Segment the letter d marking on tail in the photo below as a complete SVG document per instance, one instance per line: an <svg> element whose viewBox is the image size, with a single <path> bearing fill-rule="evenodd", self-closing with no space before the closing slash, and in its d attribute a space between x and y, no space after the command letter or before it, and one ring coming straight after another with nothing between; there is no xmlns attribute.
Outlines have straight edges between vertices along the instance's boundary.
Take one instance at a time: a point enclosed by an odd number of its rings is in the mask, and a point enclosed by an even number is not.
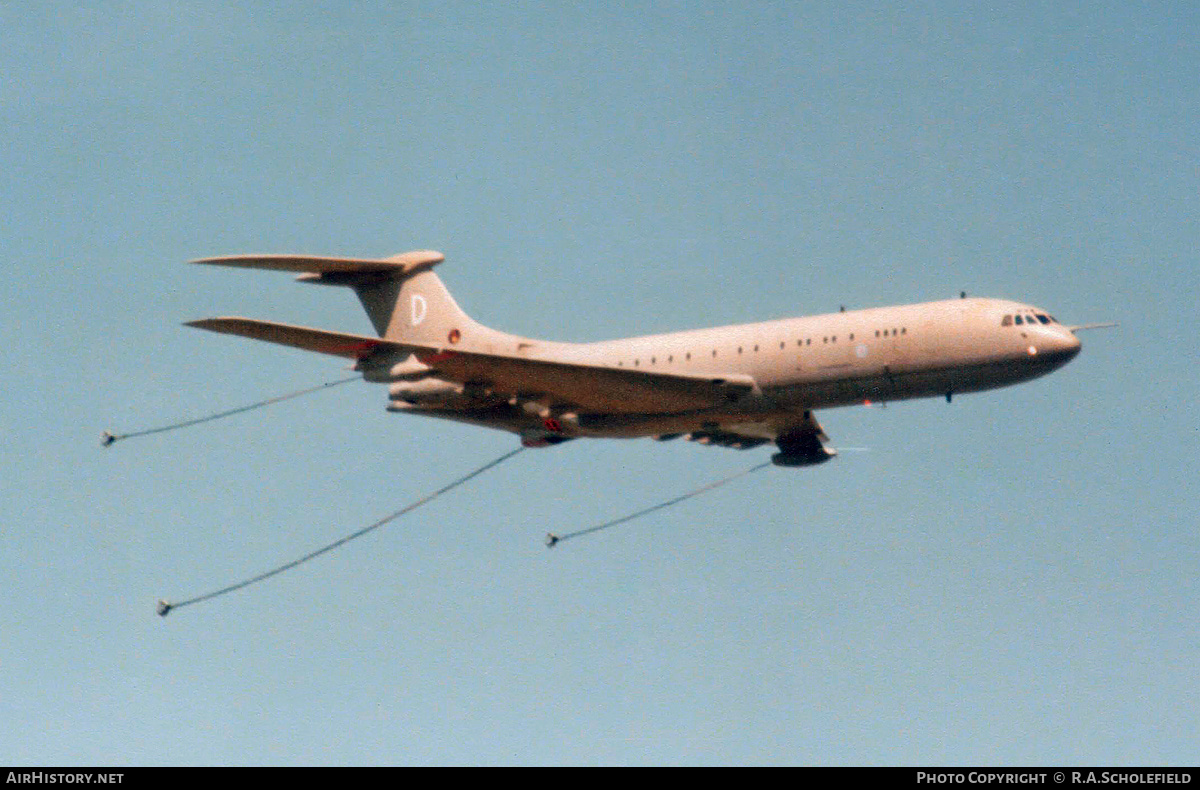
<svg viewBox="0 0 1200 790"><path fill-rule="evenodd" d="M411 298L411 325L415 327L425 319L427 311L427 303L423 295L415 294Z"/></svg>

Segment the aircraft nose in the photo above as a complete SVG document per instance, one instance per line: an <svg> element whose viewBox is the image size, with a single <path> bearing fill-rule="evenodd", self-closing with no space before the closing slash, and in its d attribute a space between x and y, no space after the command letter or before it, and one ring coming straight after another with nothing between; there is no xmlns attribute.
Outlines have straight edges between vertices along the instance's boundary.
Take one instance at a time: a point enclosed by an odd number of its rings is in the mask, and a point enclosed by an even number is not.
<svg viewBox="0 0 1200 790"><path fill-rule="evenodd" d="M1058 365L1062 365L1072 360L1081 351L1081 342L1077 336L1063 326L1055 335L1042 343L1043 348L1039 349L1039 356L1051 359Z"/></svg>
<svg viewBox="0 0 1200 790"><path fill-rule="evenodd" d="M1064 331L1062 341L1064 346L1063 351L1069 355L1068 359L1074 358L1080 351L1082 345L1079 338L1072 332L1068 331Z"/></svg>

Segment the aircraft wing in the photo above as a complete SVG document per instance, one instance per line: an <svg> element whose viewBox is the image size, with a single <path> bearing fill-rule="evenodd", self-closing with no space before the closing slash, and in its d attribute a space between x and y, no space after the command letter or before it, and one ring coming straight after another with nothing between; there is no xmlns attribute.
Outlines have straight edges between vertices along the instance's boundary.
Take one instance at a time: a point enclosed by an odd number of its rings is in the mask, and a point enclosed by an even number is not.
<svg viewBox="0 0 1200 790"><path fill-rule="evenodd" d="M220 333L241 336L314 352L356 359L361 359L381 348L407 352L412 350L397 344L377 337L349 334L236 317L220 317L187 322L185 325Z"/></svg>
<svg viewBox="0 0 1200 790"><path fill-rule="evenodd" d="M421 349L416 352L417 359L433 368L439 378L460 382L478 382L496 392L577 407L582 410L613 413L664 414L717 407L734 401L756 390L753 380L744 375L712 376L669 374L531 358L446 350Z"/></svg>
<svg viewBox="0 0 1200 790"><path fill-rule="evenodd" d="M432 368L431 375L448 381L483 386L497 394L543 401L550 405L570 406L586 412L665 414L720 407L758 390L752 378L744 374L708 375L649 372L580 363L443 348L237 317L221 317L189 322L188 326L364 361L376 354L394 352L415 354L418 360Z"/></svg>

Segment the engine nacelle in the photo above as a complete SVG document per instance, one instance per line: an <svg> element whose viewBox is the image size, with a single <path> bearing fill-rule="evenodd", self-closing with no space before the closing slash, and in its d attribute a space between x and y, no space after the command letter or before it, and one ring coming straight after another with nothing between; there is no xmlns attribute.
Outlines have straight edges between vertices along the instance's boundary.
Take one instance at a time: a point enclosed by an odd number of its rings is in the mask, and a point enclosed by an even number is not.
<svg viewBox="0 0 1200 790"><path fill-rule="evenodd" d="M427 378L414 382L401 382L393 384L389 387L389 398L393 400L402 400L411 404L423 404L444 403L463 395L463 386L457 383L435 378Z"/></svg>

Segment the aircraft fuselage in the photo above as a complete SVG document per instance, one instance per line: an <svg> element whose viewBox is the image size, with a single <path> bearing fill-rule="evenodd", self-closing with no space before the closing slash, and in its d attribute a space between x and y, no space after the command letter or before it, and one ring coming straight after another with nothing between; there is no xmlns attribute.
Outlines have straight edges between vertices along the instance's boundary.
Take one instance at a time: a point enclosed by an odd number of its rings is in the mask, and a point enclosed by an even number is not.
<svg viewBox="0 0 1200 790"><path fill-rule="evenodd" d="M1079 352L1080 342L1070 330L1033 306L1005 300L964 298L909 305L885 307L580 344L514 339L513 347L493 350L533 358L651 372L748 376L758 389L718 410L673 415L595 414L559 428L564 436L629 437L669 434L745 421L738 430L754 434L753 423L784 423L798 414L816 409L926 397L942 397L996 388L1033 379L1063 366ZM446 413L403 405L395 410L414 411L495 426L505 418L492 409L486 414ZM530 424L526 415L513 414L511 429Z"/></svg>
<svg viewBox="0 0 1200 790"><path fill-rule="evenodd" d="M517 433L526 446L544 446L579 437L674 437L744 449L773 441L781 450L772 460L785 467L820 463L835 455L812 411L823 408L974 392L1027 381L1066 365L1081 349L1075 331L1102 325L1067 327L1033 306L1005 300L970 298L861 310L588 343L563 343L521 337L483 326L464 313L431 268L445 259L438 251L418 250L382 259L340 258L297 255L247 255L200 259L202 264L299 272L302 282L353 288L379 337L230 316L189 322L190 326L352 359L366 381L387 384L390 411L427 415Z"/></svg>
<svg viewBox="0 0 1200 790"><path fill-rule="evenodd" d="M815 409L863 403L864 399L885 401L991 389L1032 379L1058 368L1079 353L1079 339L1058 322L1042 323L1035 316L1048 314L1031 306L1002 300L971 298L861 310L580 345L566 356L576 360L665 372L688 371L703 373L739 372L751 376L766 394L793 408ZM1031 322L1002 326L1005 315L1030 316Z"/></svg>

